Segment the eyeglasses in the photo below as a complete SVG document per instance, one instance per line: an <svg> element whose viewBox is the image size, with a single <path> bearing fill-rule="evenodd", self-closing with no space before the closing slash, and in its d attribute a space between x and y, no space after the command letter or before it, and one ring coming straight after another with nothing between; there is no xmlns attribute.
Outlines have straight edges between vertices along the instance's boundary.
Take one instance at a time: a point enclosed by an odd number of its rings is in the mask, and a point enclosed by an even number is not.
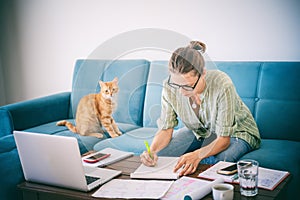
<svg viewBox="0 0 300 200"><path fill-rule="evenodd" d="M187 91L193 91L197 84L201 76L202 75L199 75L197 80L193 86L185 85L180 85L175 83L171 83L170 81L171 75L169 75L168 84L170 86L176 89L182 88L183 89Z"/></svg>

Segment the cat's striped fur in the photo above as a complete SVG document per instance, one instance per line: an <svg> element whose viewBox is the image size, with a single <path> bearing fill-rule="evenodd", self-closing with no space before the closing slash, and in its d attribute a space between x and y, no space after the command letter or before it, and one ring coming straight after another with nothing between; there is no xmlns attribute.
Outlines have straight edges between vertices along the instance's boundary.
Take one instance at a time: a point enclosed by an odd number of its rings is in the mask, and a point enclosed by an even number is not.
<svg viewBox="0 0 300 200"><path fill-rule="evenodd" d="M117 106L116 97L119 89L118 84L118 79L116 76L113 81L107 82L99 81L101 88L100 92L96 94L90 94L83 97L80 101L77 108L76 117L76 127L70 122L64 120L57 122L57 126L66 126L71 131L79 134L85 136L93 136L99 138L103 138L103 130L102 128L103 126L111 137L116 137L122 134L119 129L114 120L112 114L116 107Z"/></svg>

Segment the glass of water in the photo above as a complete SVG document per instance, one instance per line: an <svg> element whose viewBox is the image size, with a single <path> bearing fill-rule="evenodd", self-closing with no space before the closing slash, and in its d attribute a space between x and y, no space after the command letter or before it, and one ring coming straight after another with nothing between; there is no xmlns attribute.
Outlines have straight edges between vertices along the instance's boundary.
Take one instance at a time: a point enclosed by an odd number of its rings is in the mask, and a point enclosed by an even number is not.
<svg viewBox="0 0 300 200"><path fill-rule="evenodd" d="M240 189L241 195L246 196L254 196L258 194L258 187L257 189L258 181L258 172L259 164L258 162L254 160L247 159L245 160L241 160L237 162L238 172L239 177Z"/></svg>

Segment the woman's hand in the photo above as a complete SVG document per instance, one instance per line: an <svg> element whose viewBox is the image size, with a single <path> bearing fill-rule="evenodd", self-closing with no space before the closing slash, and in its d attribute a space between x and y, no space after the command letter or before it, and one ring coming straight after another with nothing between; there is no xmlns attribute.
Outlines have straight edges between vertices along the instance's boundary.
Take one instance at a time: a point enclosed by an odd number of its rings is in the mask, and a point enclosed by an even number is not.
<svg viewBox="0 0 300 200"><path fill-rule="evenodd" d="M201 159L199 157L197 152L190 152L185 154L180 157L178 162L174 169L174 173L175 172L179 169L182 168L181 172L179 174L180 176L185 175L191 174L195 172Z"/></svg>
<svg viewBox="0 0 300 200"><path fill-rule="evenodd" d="M141 161L142 163L147 166L155 166L157 162L158 158L157 154L155 152L151 152L151 158L150 156L148 152L149 151L145 151L140 155Z"/></svg>

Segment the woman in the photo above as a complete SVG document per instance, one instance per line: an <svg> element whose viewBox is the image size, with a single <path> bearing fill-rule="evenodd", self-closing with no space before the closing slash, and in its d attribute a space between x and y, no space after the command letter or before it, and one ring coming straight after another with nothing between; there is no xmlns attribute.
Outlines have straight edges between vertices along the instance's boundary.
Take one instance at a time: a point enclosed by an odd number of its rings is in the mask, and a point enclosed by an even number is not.
<svg viewBox="0 0 300 200"><path fill-rule="evenodd" d="M256 124L249 110L238 95L232 82L228 75L218 70L210 70L206 71L203 55L206 49L205 43L196 41L192 41L189 46L177 49L172 55L169 62L169 70L170 74L168 78L164 83L162 94L162 106L161 115L158 121L159 130L156 134L150 147L150 154L145 150L141 155L141 161L148 166L153 166L157 163L158 156L181 156L174 170L175 171L182 168L180 175L187 175L195 172L199 163L213 164L221 160L236 162L241 156L254 149L259 148L260 142L260 135ZM185 127L174 132L174 128L178 123L179 117L185 126Z"/></svg>

